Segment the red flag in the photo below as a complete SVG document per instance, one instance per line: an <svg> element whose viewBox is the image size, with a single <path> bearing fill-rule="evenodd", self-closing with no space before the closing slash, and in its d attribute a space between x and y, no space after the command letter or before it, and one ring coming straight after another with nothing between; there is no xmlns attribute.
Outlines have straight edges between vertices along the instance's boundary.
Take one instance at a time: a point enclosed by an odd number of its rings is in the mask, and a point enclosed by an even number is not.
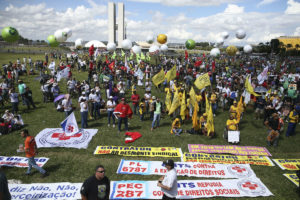
<svg viewBox="0 0 300 200"><path fill-rule="evenodd" d="M186 49L185 52L185 60L187 60L189 56L188 57L188 53Z"/></svg>
<svg viewBox="0 0 300 200"><path fill-rule="evenodd" d="M213 61L212 64L212 72L215 72L215 61Z"/></svg>
<svg viewBox="0 0 300 200"><path fill-rule="evenodd" d="M114 61L109 64L109 69L112 71L114 71L114 67L115 63Z"/></svg>
<svg viewBox="0 0 300 200"><path fill-rule="evenodd" d="M105 61L108 65L109 63L107 56L106 54L105 58L106 56L106 61Z"/></svg>
<svg viewBox="0 0 300 200"><path fill-rule="evenodd" d="M90 49L89 47L89 56L93 56L94 54L94 45L91 45Z"/></svg>
<svg viewBox="0 0 300 200"><path fill-rule="evenodd" d="M194 66L197 67L198 67L202 64L202 60L199 60L195 62Z"/></svg>

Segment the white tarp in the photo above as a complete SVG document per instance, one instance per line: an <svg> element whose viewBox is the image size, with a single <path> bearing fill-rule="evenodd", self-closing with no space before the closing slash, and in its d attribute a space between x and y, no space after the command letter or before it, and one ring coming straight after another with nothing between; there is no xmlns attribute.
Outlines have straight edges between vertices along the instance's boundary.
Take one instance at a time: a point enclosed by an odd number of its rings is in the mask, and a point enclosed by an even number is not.
<svg viewBox="0 0 300 200"><path fill-rule="evenodd" d="M190 162L175 162L175 167L178 176L200 177L211 178L249 178L256 177L255 173L251 168L249 164L217 164ZM163 175L168 171L164 166L162 161L153 161L131 160L124 160L122 159L118 168L117 173L122 174L128 174L151 175Z"/></svg>
<svg viewBox="0 0 300 200"><path fill-rule="evenodd" d="M98 129L80 129L80 132L71 136L68 136L64 133L62 128L47 128L43 130L42 130L35 138L38 148L49 147L58 147L73 148L77 148L79 149L84 148L86 149L93 136L97 133Z"/></svg>
<svg viewBox="0 0 300 200"><path fill-rule="evenodd" d="M28 167L28 158L24 157L12 156L13 157L0 156L0 166L17 167L21 167L23 168ZM35 157L35 160L38 166L43 167L49 159L50 158L40 157Z"/></svg>

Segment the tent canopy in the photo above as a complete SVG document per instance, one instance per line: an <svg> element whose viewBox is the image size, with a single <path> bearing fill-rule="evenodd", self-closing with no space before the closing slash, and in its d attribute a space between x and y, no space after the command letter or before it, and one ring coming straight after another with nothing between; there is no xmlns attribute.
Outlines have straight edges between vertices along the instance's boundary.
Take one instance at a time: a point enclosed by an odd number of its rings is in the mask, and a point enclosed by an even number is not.
<svg viewBox="0 0 300 200"><path fill-rule="evenodd" d="M106 48L106 45L103 43L97 40L93 40L91 41L90 41L84 45L86 46L84 47L88 48L93 45L94 45L95 48Z"/></svg>

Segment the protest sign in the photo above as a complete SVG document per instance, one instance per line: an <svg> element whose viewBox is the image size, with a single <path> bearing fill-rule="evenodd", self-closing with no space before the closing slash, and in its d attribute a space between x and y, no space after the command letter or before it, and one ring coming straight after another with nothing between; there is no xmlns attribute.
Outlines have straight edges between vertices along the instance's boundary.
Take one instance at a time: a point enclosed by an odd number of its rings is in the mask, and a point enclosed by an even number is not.
<svg viewBox="0 0 300 200"><path fill-rule="evenodd" d="M274 166L273 162L268 157L264 156L243 156L233 155L215 154L195 153L184 153L183 156L183 161L186 162L191 162L210 163L230 164L248 164L259 165L270 166Z"/></svg>
<svg viewBox="0 0 300 200"><path fill-rule="evenodd" d="M23 168L28 167L28 158L24 157L12 156L13 157L0 156L0 166L16 167L20 167ZM49 159L50 158L40 157L36 157L35 160L38 166L43 167Z"/></svg>
<svg viewBox="0 0 300 200"><path fill-rule="evenodd" d="M256 177L255 173L250 167L250 165L246 164L234 164L230 165L220 164L193 163L189 162L175 162L175 167L178 176L182 176L201 177L209 178L213 177L218 178L245 178ZM117 173L122 174L130 174L151 175L164 175L168 172L162 161L153 161L131 160L121 160L120 164L118 168Z"/></svg>
<svg viewBox="0 0 300 200"><path fill-rule="evenodd" d="M267 156L272 156L269 152L265 147L249 146L226 145L214 145L196 144L189 144L188 147L190 153L217 153L224 154L229 153L227 154L244 155L248 155Z"/></svg>
<svg viewBox="0 0 300 200"><path fill-rule="evenodd" d="M296 176L296 172L295 174L282 174L289 179L291 181L297 186L299 186L299 179L297 175Z"/></svg>
<svg viewBox="0 0 300 200"><path fill-rule="evenodd" d="M136 147L130 146L132 147L122 146L98 146L94 152L94 154L108 154L124 156L138 156L157 157L181 157L182 153L181 148L169 147Z"/></svg>
<svg viewBox="0 0 300 200"><path fill-rule="evenodd" d="M178 184L178 194L176 199L190 199L199 198L222 197L250 197L269 196L273 195L263 183L257 178L250 179L242 179L220 180L179 180L177 186ZM160 187L157 186L157 181L111 181L111 188L110 199L162 199L163 194Z"/></svg>
<svg viewBox="0 0 300 200"><path fill-rule="evenodd" d="M76 148L80 149L82 148L86 149L93 136L97 133L98 129L80 129L80 131L74 135L68 136L65 134L62 128L47 128L43 130L35 137L36 143L38 148L51 147L57 147Z"/></svg>
<svg viewBox="0 0 300 200"><path fill-rule="evenodd" d="M299 170L299 167L296 165L299 165L300 167L300 159L273 159L274 162L283 170Z"/></svg>
<svg viewBox="0 0 300 200"><path fill-rule="evenodd" d="M82 183L69 183L66 182L62 183L45 183L23 184L9 184L9 189L12 199L16 200L31 199L39 199L48 200L61 199L68 200L81 199L80 190Z"/></svg>

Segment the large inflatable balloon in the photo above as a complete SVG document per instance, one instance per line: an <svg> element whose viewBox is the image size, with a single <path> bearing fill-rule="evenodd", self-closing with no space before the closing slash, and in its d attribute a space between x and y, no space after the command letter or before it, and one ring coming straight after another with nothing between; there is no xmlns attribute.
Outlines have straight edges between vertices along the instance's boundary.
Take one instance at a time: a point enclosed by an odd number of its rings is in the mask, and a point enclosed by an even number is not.
<svg viewBox="0 0 300 200"><path fill-rule="evenodd" d="M228 46L226 49L226 53L231 56L234 56L238 50L235 46Z"/></svg>
<svg viewBox="0 0 300 200"><path fill-rule="evenodd" d="M161 44L165 44L167 41L167 36L164 34L159 34L157 37L157 42Z"/></svg>
<svg viewBox="0 0 300 200"><path fill-rule="evenodd" d="M14 42L18 40L19 38L19 34L17 30L15 28L11 27L5 27L4 29L3 27L1 34L3 39L7 42Z"/></svg>
<svg viewBox="0 0 300 200"><path fill-rule="evenodd" d="M141 47L136 45L135 44L132 48L133 53L138 54L142 53L141 52Z"/></svg>
<svg viewBox="0 0 300 200"><path fill-rule="evenodd" d="M229 37L229 33L225 31L226 32L222 32L221 35L222 39L223 37L223 40L227 39Z"/></svg>
<svg viewBox="0 0 300 200"><path fill-rule="evenodd" d="M218 46L218 47L223 45L224 43L224 42L223 38L218 38L216 42L216 46Z"/></svg>
<svg viewBox="0 0 300 200"><path fill-rule="evenodd" d="M236 32L236 37L239 39L244 39L246 35L246 32L244 30L240 29Z"/></svg>
<svg viewBox="0 0 300 200"><path fill-rule="evenodd" d="M128 39L124 39L126 40L123 40L121 45L123 49L128 50L132 48L132 42Z"/></svg>
<svg viewBox="0 0 300 200"><path fill-rule="evenodd" d="M188 39L185 43L186 48L192 50L190 49L194 49L196 45L195 41L191 39Z"/></svg>
<svg viewBox="0 0 300 200"><path fill-rule="evenodd" d="M217 48L213 48L212 50L211 48L210 54L211 56L216 57L220 55L220 50Z"/></svg>
<svg viewBox="0 0 300 200"><path fill-rule="evenodd" d="M83 39L79 38L75 41L75 48L79 49L83 48Z"/></svg>
<svg viewBox="0 0 300 200"><path fill-rule="evenodd" d="M67 38L70 38L72 35L72 30L68 28L66 28L62 30L65 34L66 32Z"/></svg>
<svg viewBox="0 0 300 200"><path fill-rule="evenodd" d="M112 52L116 50L116 44L114 43L108 43L107 46L107 50L110 52Z"/></svg>
<svg viewBox="0 0 300 200"><path fill-rule="evenodd" d="M252 46L250 45L246 45L243 47L243 51L246 53L251 53L252 51Z"/></svg>
<svg viewBox="0 0 300 200"><path fill-rule="evenodd" d="M65 42L66 41L68 37L67 38L67 33L62 30L57 30L54 34L56 41L61 42Z"/></svg>
<svg viewBox="0 0 300 200"><path fill-rule="evenodd" d="M154 41L154 36L152 35L148 35L146 39L147 43L152 44Z"/></svg>
<svg viewBox="0 0 300 200"><path fill-rule="evenodd" d="M163 53L164 52L168 51L168 46L166 44L162 44L164 45L161 45L160 49Z"/></svg>
<svg viewBox="0 0 300 200"><path fill-rule="evenodd" d="M159 52L160 49L159 46L155 45L152 45L149 49L150 54L151 53L154 53Z"/></svg>
<svg viewBox="0 0 300 200"><path fill-rule="evenodd" d="M49 35L47 38L46 42L52 47L57 47L59 44L59 42L57 42L54 35Z"/></svg>

